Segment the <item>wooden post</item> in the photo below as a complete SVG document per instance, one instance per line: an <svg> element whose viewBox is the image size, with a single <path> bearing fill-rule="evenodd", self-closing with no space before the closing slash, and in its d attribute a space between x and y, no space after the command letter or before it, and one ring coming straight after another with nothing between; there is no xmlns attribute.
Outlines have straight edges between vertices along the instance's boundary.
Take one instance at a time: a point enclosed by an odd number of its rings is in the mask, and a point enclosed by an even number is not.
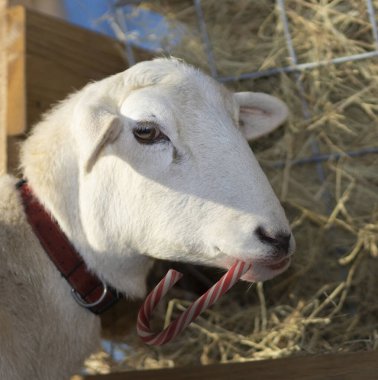
<svg viewBox="0 0 378 380"><path fill-rule="evenodd" d="M344 354L330 354L326 355L294 357L283 359L255 361L256 362L223 364L194 367L190 367L142 371L133 371L106 375L84 376L75 376L70 380L200 380L204 379L209 380L258 380L262 379L267 380L355 380L376 380L378 372L378 351L372 352L360 352Z"/></svg>
<svg viewBox="0 0 378 380"><path fill-rule="evenodd" d="M7 52L6 29L6 14L7 0L0 0L0 175L6 172L7 164L6 154L7 150L7 142L6 138L7 134L6 129L7 111Z"/></svg>

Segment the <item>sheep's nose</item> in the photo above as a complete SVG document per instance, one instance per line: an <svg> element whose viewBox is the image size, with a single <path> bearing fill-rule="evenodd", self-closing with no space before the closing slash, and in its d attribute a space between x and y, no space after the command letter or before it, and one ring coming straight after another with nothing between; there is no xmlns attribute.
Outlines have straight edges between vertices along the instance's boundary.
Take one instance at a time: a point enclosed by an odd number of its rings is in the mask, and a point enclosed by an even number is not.
<svg viewBox="0 0 378 380"><path fill-rule="evenodd" d="M260 226L255 231L256 234L261 242L275 248L274 255L280 256L284 256L288 254L290 245L291 233L288 234L284 233L279 233L274 236L269 235L264 228Z"/></svg>

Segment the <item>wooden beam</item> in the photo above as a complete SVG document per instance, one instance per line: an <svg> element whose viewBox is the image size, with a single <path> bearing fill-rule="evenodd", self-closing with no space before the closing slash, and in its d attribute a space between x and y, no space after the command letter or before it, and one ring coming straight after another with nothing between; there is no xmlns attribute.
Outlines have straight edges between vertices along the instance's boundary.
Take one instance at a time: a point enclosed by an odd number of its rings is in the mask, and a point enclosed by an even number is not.
<svg viewBox="0 0 378 380"><path fill-rule="evenodd" d="M12 45L10 49L12 57L9 67L8 135L19 135L25 133L32 124L39 120L40 116L56 102L63 99L70 93L81 88L87 83L94 80L98 80L127 68L127 61L120 43L108 37L73 25L59 19L32 11L20 6L9 8L8 15L8 23L12 36Z"/></svg>
<svg viewBox="0 0 378 380"><path fill-rule="evenodd" d="M26 73L25 66L26 62L25 57L25 13L21 7L8 9L6 18L7 24L8 47L7 52L8 59L7 62L7 96L8 100L7 105L7 126L8 134L14 135L18 132L22 133L26 128L26 96L25 91Z"/></svg>
<svg viewBox="0 0 378 380"><path fill-rule="evenodd" d="M241 363L201 366L203 367L169 369L142 371L133 371L115 374L81 377L76 375L73 380L203 380L244 380L248 379L255 380L291 380L295 379L306 380L374 380L378 379L378 351L373 352L365 352L316 356L309 356Z"/></svg>
<svg viewBox="0 0 378 380"><path fill-rule="evenodd" d="M7 57L6 22L6 14L7 0L0 0L0 175L6 172L7 164L6 156L7 148L7 135L6 131L7 123Z"/></svg>
<svg viewBox="0 0 378 380"><path fill-rule="evenodd" d="M3 122L0 128L0 170L6 168L6 140L4 136L4 127L8 135L8 171L14 171L18 164L18 143L25 135L32 125L39 121L42 114L54 104L63 99L69 94L81 88L91 81L95 81L124 70L128 67L123 45L119 42L107 36L84 29L64 21L26 8L22 6L16 6L7 9L8 81L1 80L1 84L8 83L7 93L1 100ZM135 53L138 60L152 59L152 55L136 48ZM1 26L6 25L2 21Z"/></svg>

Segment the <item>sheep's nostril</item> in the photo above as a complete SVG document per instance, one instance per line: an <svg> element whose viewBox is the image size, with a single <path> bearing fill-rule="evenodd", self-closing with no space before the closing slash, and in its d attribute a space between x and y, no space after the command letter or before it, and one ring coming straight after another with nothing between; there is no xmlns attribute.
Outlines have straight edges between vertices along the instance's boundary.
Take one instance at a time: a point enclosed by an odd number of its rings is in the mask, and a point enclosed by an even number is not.
<svg viewBox="0 0 378 380"><path fill-rule="evenodd" d="M291 233L288 234L284 233L279 233L274 236L272 236L268 235L264 228L260 226L255 231L255 232L258 237L260 241L275 248L276 248L278 254L288 254L289 250L291 235Z"/></svg>

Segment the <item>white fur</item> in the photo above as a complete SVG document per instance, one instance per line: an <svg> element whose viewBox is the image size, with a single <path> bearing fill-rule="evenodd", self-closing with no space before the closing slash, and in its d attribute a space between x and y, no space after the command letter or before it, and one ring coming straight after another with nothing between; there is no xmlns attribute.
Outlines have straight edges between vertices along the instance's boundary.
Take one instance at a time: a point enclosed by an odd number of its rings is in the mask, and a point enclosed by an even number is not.
<svg viewBox="0 0 378 380"><path fill-rule="evenodd" d="M101 278L130 297L143 297L145 293L145 278L152 264L151 258L169 259L228 268L236 259L253 261L254 267L245 279L256 281L270 278L283 271L269 269L264 263L270 260L271 248L259 240L254 231L260 225L271 235L291 232L282 208L243 135L253 137L255 128L259 130L257 134L274 129L286 118L287 110L281 101L265 94L245 93L234 95L202 73L176 60L159 59L139 64L124 72L87 86L54 108L35 128L22 147L22 165L25 176L39 200L52 214L91 269ZM14 188L15 179L4 177L0 180L0 243L0 379L64 379L75 370L99 339L99 319L77 305L70 295L70 288L50 262L25 220L19 196ZM132 132L140 121L156 122L171 141L146 146L137 142ZM294 241L291 237L291 252L294 248Z"/></svg>

